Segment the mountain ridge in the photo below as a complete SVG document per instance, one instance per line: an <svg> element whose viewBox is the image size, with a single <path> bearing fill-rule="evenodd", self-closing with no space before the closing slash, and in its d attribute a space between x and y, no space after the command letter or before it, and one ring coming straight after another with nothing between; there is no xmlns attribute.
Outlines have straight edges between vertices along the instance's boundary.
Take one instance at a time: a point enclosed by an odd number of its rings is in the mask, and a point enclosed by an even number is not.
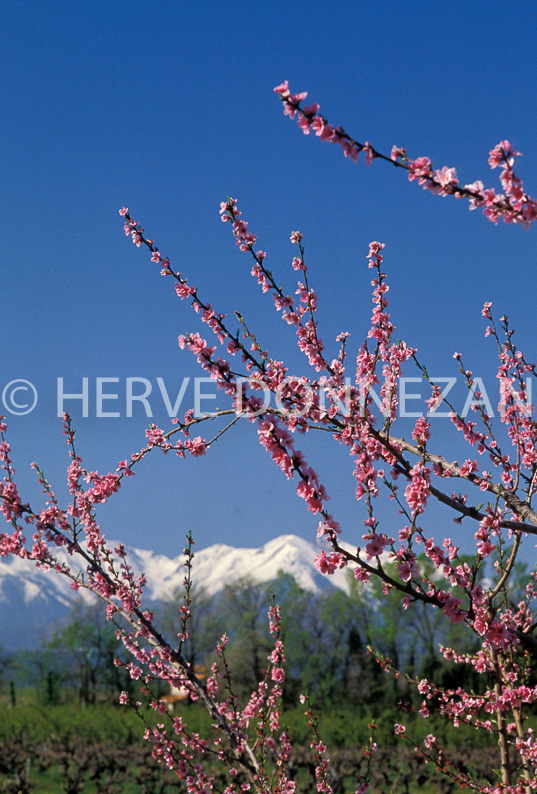
<svg viewBox="0 0 537 794"><path fill-rule="evenodd" d="M219 592L227 585L244 578L263 583L275 579L280 571L291 574L302 589L318 592L332 586L348 592L347 573L345 569L336 571L331 577L322 576L314 567L314 560L320 549L317 545L292 534L285 534L272 539L259 548L242 548L220 543L195 551L192 566L193 589L202 588L211 596ZM73 604L78 600L91 601L94 597L86 590L72 591L69 578L50 570L38 569L32 561L14 557L2 557L0 562L0 645L6 650L14 650L35 645L48 636L58 622L66 619ZM144 603L150 609L160 600L172 597L174 592L182 587L186 571L184 553L171 558L156 551L127 546L127 560L136 577L143 572L147 580ZM58 552L59 562L66 561L75 573L83 568L61 548ZM109 548L117 545L110 541Z"/></svg>

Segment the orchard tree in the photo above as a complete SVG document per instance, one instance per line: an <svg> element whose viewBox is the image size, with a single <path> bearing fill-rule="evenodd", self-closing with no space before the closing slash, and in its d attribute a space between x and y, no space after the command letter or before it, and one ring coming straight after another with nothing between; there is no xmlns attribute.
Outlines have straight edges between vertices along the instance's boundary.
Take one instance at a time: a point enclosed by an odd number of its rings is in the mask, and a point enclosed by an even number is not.
<svg viewBox="0 0 537 794"><path fill-rule="evenodd" d="M478 650L442 646L444 658L471 666L483 681L478 694L460 687L446 689L425 678L413 681L420 698L419 713L425 718L434 710L456 726L463 723L496 737L499 753L497 782L488 783L488 769L474 775L455 769L431 732L416 750L459 785L483 793L527 793L537 788L537 744L527 720L537 696L529 674L537 645L534 635L535 570L528 574L522 595L513 602L511 585L523 542L537 534L537 514L532 507L537 471L536 428L528 398L527 379L535 377L535 367L516 346L506 318L494 319L490 302L483 306L487 334L498 349L500 423L494 422L479 399L472 373L461 353L454 356L475 405L473 421L458 413L429 375L415 348L397 338L388 310L388 284L382 242L373 241L364 255L372 272L373 313L365 341L349 361L345 329L338 337L339 353L329 357L321 338L316 296L306 261L303 235L297 230L290 236L296 252L291 264L299 279L296 294L286 293L270 269L233 197L221 202L220 212L242 254L250 259L251 273L296 338L307 365L301 377L291 377L285 363L275 358L240 317L241 331L232 331L223 314L177 270L126 208L121 209L126 234L142 249L207 327L210 342L196 330L179 336L180 347L192 353L229 400L229 408L203 418L190 411L169 432L151 424L145 447L119 463L115 471L103 474L84 469L69 416L63 422L71 457L68 474L71 503L62 508L41 470L35 465L46 499L42 510L27 504L18 492L4 422L1 426L4 476L0 497L10 530L1 536L1 553L24 556L71 579L73 589L88 588L106 602L108 619L124 618L130 629L116 629L132 660L125 667L150 696L152 706L163 715L158 728L145 730L155 756L185 780L188 792L224 791L297 792L290 766L292 743L280 716L285 663L279 607L273 605L268 612L273 643L262 679L244 707L236 697L226 655L227 636L218 641L212 673L204 684L198 681L184 653L191 610L191 544L187 548L184 607L178 641L167 640L143 602L144 577L135 578L122 543L110 547L96 520L98 506L113 496L152 450L203 457L219 437L243 416L255 429L260 443L296 489L307 510L319 518L318 537L327 542L314 564L326 576L349 565L357 582L377 581L386 596L398 592L402 611L422 606L439 614L448 625L466 624L478 643ZM500 220L528 228L537 217L537 203L526 194L513 166L518 153L504 140L490 152L489 165L500 173L501 193L483 183L461 184L453 167L434 169L428 157L411 158L400 146L385 155L324 119L317 104L303 105L307 94L292 94L286 82L275 89L286 115L296 120L302 132L339 146L350 161L384 161L434 195L465 198L495 224ZM321 477L297 447L296 438L319 427L354 460L355 492L364 509L362 541L345 536L337 516L330 514ZM164 703L150 694L155 681L188 687L210 712L215 732L206 738L190 732L182 717L166 717ZM435 500L474 528L475 550L470 562L447 535L440 546L427 532L424 515ZM413 366L431 385L424 412L407 436L398 432L398 381ZM449 461L435 444L429 419L442 405L462 443L459 458ZM317 791L333 791L330 764L308 704ZM362 770L357 772L356 793L368 791L375 746L372 738ZM56 559L56 549L61 546L85 562L81 575ZM211 438L197 435L199 425L221 416L228 423ZM222 776L210 775L198 759L216 753ZM391 499L393 518L380 520L378 504ZM415 744L402 721L393 727L399 739ZM493 560L493 577L483 580L482 571ZM378 657L386 671L394 667L389 659ZM424 553L430 565L420 565L419 555ZM380 395L379 410L373 396L376 387Z"/></svg>

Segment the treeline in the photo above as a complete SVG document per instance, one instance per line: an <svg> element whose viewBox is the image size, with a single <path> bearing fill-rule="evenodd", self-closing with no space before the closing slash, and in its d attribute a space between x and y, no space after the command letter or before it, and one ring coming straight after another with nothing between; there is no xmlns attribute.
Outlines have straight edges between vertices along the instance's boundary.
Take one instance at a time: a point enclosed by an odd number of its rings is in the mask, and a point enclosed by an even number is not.
<svg viewBox="0 0 537 794"><path fill-rule="evenodd" d="M326 591L313 593L302 589L290 574L281 573L270 583L257 583L246 578L236 581L214 596L199 586L192 595L189 637L183 645L184 656L194 665L211 666L216 643L225 632L230 638L226 655L239 696L248 696L262 677L271 648L267 612L272 596L281 607L283 639L287 662L284 696L289 704L296 704L299 693L308 691L314 702L333 706L367 706L374 714L394 705L399 699L411 698L412 690L404 676L427 679L447 688L460 686L479 691L480 679L471 666L447 662L439 651L440 645L456 648L459 653L477 650L475 639L463 623L455 625L445 620L440 612L418 603L405 611L400 593L393 591L384 596L378 584L357 582L350 571L348 593L328 586ZM81 601L74 606L68 620L36 651L26 651L15 656L0 656L0 673L5 693L8 681L33 687L45 703L58 703L74 697L87 704L106 699L116 703L119 691L137 691L138 686L113 659L126 657L112 623L106 621L101 604L88 605ZM184 605L184 591L179 590L156 606L156 621L169 642L176 646L182 628L180 607ZM373 655L367 651L369 646L392 661L394 667L405 674L399 678L385 673ZM153 691L160 696L168 692L164 684ZM12 682L9 697L17 699Z"/></svg>
<svg viewBox="0 0 537 794"><path fill-rule="evenodd" d="M478 677L470 666L447 663L439 650L440 645L456 647L459 653L478 649L475 640L464 624L453 625L437 611L416 603L407 611L402 606L402 596L392 591L385 597L376 583L358 583L349 571L349 593L330 587L322 593L303 590L290 574L280 573L273 582L261 584L243 578L211 597L201 588L193 596L190 636L185 645L187 656L193 663L207 665L215 642L225 632L230 638L227 655L239 694L247 695L261 678L271 646L266 612L273 594L282 611L282 634L287 662L284 695L290 703L296 703L299 693L308 691L315 702L334 706L365 705L379 711L394 706L397 700L410 695L411 690L403 676L398 679L385 673L367 647L372 647L391 660L395 668L414 678L426 677L444 686L479 685ZM180 630L180 598L178 594L161 606L161 623L169 636Z"/></svg>

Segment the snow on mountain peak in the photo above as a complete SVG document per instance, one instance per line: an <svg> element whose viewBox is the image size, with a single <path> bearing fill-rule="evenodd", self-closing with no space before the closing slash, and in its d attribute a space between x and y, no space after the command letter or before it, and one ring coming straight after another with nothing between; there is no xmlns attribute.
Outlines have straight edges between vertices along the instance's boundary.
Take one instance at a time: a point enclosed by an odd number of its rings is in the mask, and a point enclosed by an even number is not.
<svg viewBox="0 0 537 794"><path fill-rule="evenodd" d="M268 582L276 578L280 571L291 574L299 586L308 591L318 592L331 585L348 592L347 569L337 571L331 576L322 576L314 567L314 560L320 549L316 545L292 534L287 534L272 539L259 548L238 548L220 543L195 552L192 567L193 588L203 588L210 595L216 594L229 584L240 579L249 579L255 582ZM32 632L32 625L46 626L67 615L71 604L76 597L88 600L92 595L86 591L73 592L67 577L37 568L31 561L15 557L0 559L0 627L4 647L20 647ZM144 572L146 578L145 597L150 603L170 597L182 587L186 572L184 554L171 558L150 550L127 547L127 559L136 577ZM81 568L75 564L76 558L65 558L74 572ZM59 550L58 557L61 561L63 550Z"/></svg>

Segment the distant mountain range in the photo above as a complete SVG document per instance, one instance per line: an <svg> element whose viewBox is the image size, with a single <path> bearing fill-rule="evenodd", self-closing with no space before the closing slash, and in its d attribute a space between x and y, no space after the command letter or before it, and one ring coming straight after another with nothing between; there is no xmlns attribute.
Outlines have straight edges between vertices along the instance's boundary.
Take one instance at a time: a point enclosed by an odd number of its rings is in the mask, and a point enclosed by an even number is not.
<svg viewBox="0 0 537 794"><path fill-rule="evenodd" d="M192 573L194 587L202 587L210 594L219 593L225 585L246 577L259 582L265 582L275 579L279 571L291 574L303 589L315 592L331 586L348 591L347 572L342 570L329 577L321 576L312 563L320 550L317 546L294 535L283 535L270 541L260 548L237 548L223 544L217 544L195 552ZM47 637L56 623L67 617L74 600L82 598L89 601L92 597L87 591L72 591L68 578L51 571L47 572L36 568L32 562L16 557L2 557L0 561L0 647L6 650L16 650L23 647L35 648L43 638ZM171 596L182 584L185 576L184 555L171 558L153 551L127 547L128 560L135 574L145 573L147 584L145 590L146 606L150 607L159 600ZM75 560L64 554L72 570L78 570ZM58 555L61 562L63 552Z"/></svg>

